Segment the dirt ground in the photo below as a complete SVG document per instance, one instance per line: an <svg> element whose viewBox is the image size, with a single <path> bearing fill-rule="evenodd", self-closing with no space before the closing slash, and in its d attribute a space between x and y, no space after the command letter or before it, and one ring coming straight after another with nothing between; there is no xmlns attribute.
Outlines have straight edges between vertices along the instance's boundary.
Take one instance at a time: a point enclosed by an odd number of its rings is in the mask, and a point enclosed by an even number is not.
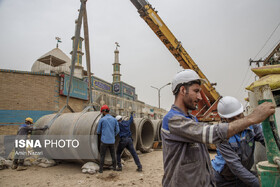
<svg viewBox="0 0 280 187"><path fill-rule="evenodd" d="M136 166L132 158L126 161L122 172L119 172L110 170L106 170L101 174L97 173L92 175L88 174L83 174L81 171L82 164L68 163L64 163L57 165L53 167L46 168L42 168L38 166L32 166L27 168L29 169L22 171L17 171L9 169L0 170L0 186L38 186L42 187L49 186L88 186L101 187L124 186L149 186L154 187L161 186L161 182L163 174L163 169L162 150L155 150L154 152L139 155L139 158L143 166L143 173L136 172ZM215 154L214 152L210 152L210 157L213 158Z"/></svg>

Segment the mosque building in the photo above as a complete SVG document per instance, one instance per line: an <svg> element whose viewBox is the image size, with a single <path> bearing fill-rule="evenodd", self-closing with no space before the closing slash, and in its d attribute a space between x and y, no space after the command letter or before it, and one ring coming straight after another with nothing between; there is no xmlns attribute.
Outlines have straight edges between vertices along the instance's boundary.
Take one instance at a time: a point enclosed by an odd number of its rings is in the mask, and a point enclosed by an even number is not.
<svg viewBox="0 0 280 187"><path fill-rule="evenodd" d="M10 70L6 69L0 69L0 95L2 102L0 104L0 134L15 134L18 126L23 123L26 117L31 117L35 121L44 115L58 112L66 103L66 97L68 94L68 88L70 80L70 74L71 60L58 46L36 60L31 69L31 72L27 71ZM167 111L147 104L142 101L138 100L135 87L126 83L121 80L121 65L119 61L119 56L118 43L113 55L115 55L113 66L113 82L106 81L91 74L93 104L98 111L102 105L107 104L112 115L116 115L129 116L131 110L135 112L136 117L146 117L152 119L161 119ZM80 112L89 104L88 87L88 79L87 72L84 68L82 62L82 55L83 57L82 46L83 38L80 38L77 53L77 57L75 63L75 68L70 95L69 104L75 112ZM72 39L74 44L74 36Z"/></svg>

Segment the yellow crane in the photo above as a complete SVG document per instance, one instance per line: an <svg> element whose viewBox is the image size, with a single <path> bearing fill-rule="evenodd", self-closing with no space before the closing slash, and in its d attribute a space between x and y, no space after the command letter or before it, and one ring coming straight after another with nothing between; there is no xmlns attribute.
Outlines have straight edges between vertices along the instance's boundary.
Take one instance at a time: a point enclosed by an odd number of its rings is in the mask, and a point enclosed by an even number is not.
<svg viewBox="0 0 280 187"><path fill-rule="evenodd" d="M203 89L202 96L203 100L198 107L198 111L193 112L200 120L205 121L215 121L219 120L219 117L215 111L217 106L218 101L221 96L219 94L207 78L202 72L197 65L186 51L181 44L172 33L159 16L153 7L145 0L130 0L134 5L136 7L141 18L145 20L145 21L158 37L171 53L177 60L181 66L185 69L191 69L197 72L198 75L206 81L202 86L202 91Z"/></svg>

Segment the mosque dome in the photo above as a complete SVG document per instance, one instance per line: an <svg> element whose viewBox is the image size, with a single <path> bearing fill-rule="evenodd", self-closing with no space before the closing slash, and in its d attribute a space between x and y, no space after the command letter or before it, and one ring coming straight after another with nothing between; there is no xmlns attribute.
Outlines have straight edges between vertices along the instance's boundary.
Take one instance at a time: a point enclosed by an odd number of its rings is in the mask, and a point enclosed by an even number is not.
<svg viewBox="0 0 280 187"><path fill-rule="evenodd" d="M63 51L58 48L54 48L54 49L45 54L36 60L33 65L31 69L31 72L54 73L62 73L60 72L70 73L71 60Z"/></svg>

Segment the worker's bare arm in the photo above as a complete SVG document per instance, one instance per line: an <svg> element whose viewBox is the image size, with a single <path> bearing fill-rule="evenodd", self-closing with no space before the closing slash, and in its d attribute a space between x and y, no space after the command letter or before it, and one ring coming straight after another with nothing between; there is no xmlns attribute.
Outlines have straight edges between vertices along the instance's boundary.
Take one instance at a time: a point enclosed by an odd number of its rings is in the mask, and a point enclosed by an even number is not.
<svg viewBox="0 0 280 187"><path fill-rule="evenodd" d="M230 123L229 122L228 134L228 138L231 137L237 133L241 132L241 131L250 126L254 124L257 124L265 120L266 118L275 113L275 108L274 104L267 102L265 102L254 109L254 111L249 115L243 118Z"/></svg>

